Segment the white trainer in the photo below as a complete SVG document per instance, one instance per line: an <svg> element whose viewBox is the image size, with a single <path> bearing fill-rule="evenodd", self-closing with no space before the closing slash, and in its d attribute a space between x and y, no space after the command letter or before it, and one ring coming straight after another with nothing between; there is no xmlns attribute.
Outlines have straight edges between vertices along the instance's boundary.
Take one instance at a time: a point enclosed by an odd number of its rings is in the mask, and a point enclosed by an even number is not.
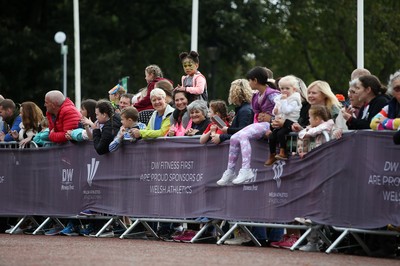
<svg viewBox="0 0 400 266"><path fill-rule="evenodd" d="M315 243L309 242L307 244L299 248L300 251L313 252L319 252L320 250L318 244L319 243Z"/></svg>
<svg viewBox="0 0 400 266"><path fill-rule="evenodd" d="M237 177L232 181L234 185L235 184L241 184L248 180L253 178L254 176L254 174L252 170L250 169L243 169L243 168L239 170L239 173Z"/></svg>
<svg viewBox="0 0 400 266"><path fill-rule="evenodd" d="M230 169L227 169L223 174L222 178L219 180L217 182L218 185L223 186L227 185L232 182L233 178L234 180L236 176L234 171Z"/></svg>

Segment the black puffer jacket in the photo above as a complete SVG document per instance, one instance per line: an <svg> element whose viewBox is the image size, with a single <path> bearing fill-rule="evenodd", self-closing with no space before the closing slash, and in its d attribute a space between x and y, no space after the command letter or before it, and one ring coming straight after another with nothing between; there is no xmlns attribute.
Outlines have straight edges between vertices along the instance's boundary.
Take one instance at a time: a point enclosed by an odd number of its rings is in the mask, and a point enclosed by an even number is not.
<svg viewBox="0 0 400 266"><path fill-rule="evenodd" d="M105 123L101 130L99 129L94 129L93 132L93 137L94 147L96 151L100 156L109 152L109 145L117 134L122 124L121 123L120 115L116 114L114 116Z"/></svg>

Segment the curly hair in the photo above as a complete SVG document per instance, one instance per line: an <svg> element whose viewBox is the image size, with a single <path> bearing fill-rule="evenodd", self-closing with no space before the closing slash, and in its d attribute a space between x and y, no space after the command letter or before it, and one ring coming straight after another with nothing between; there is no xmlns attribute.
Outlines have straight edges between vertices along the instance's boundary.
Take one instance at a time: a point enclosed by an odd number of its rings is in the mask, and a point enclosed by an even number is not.
<svg viewBox="0 0 400 266"><path fill-rule="evenodd" d="M181 60L182 61L187 58L192 60L197 64L199 64L199 54L195 51L191 51L190 53L184 52L180 53L179 56L179 57Z"/></svg>
<svg viewBox="0 0 400 266"><path fill-rule="evenodd" d="M42 110L33 102L29 101L21 103L22 113L22 122L25 128L25 130L29 130L31 129L37 132L39 131L39 128L40 124L44 117Z"/></svg>
<svg viewBox="0 0 400 266"><path fill-rule="evenodd" d="M226 103L222 100L211 100L209 104L210 108L214 113L215 114L219 113L218 114L222 120L227 121L229 121L228 110Z"/></svg>
<svg viewBox="0 0 400 266"><path fill-rule="evenodd" d="M229 104L233 104L237 106L239 106L243 103L245 102L250 104L253 96L253 92L249 84L248 80L244 79L237 79L232 82L231 85L229 93L228 102Z"/></svg>

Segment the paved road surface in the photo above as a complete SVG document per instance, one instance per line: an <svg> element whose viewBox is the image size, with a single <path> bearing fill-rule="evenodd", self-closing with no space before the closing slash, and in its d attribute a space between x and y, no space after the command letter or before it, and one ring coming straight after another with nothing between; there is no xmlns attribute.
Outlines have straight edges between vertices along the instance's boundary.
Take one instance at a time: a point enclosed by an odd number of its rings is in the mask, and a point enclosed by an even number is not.
<svg viewBox="0 0 400 266"><path fill-rule="evenodd" d="M197 244L166 242L161 241L111 238L99 238L56 236L41 236L0 234L0 265L94 265L98 266L103 265L197 265L205 266L212 265L244 265L248 266L267 265L332 265L336 266L363 265L400 265L400 259L383 259L339 254L309 253L272 248L232 246L211 244Z"/></svg>

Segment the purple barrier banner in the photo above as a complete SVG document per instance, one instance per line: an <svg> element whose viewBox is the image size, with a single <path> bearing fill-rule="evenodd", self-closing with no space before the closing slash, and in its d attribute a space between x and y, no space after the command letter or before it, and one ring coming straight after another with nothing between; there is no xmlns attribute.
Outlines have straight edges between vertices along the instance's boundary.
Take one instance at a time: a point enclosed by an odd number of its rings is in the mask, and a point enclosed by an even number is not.
<svg viewBox="0 0 400 266"><path fill-rule="evenodd" d="M68 144L36 149L0 149L0 215L23 215L72 216L87 208L102 213L140 217L165 218L185 218L206 217L230 220L280 223L293 221L294 217L306 217L323 224L360 228L376 228L389 224L400 224L400 146L393 145L391 132L354 131L346 134L339 140L333 140L313 150L302 159L293 155L288 161L278 161L271 168L263 165L269 154L267 142L262 140L252 142L252 167L255 177L241 185L219 186L215 183L222 175L227 166L229 143L200 145L198 139L182 138L163 138L152 140L141 140L134 144L127 142L116 152L101 156L96 153L91 142ZM239 158L237 172L242 163Z"/></svg>

